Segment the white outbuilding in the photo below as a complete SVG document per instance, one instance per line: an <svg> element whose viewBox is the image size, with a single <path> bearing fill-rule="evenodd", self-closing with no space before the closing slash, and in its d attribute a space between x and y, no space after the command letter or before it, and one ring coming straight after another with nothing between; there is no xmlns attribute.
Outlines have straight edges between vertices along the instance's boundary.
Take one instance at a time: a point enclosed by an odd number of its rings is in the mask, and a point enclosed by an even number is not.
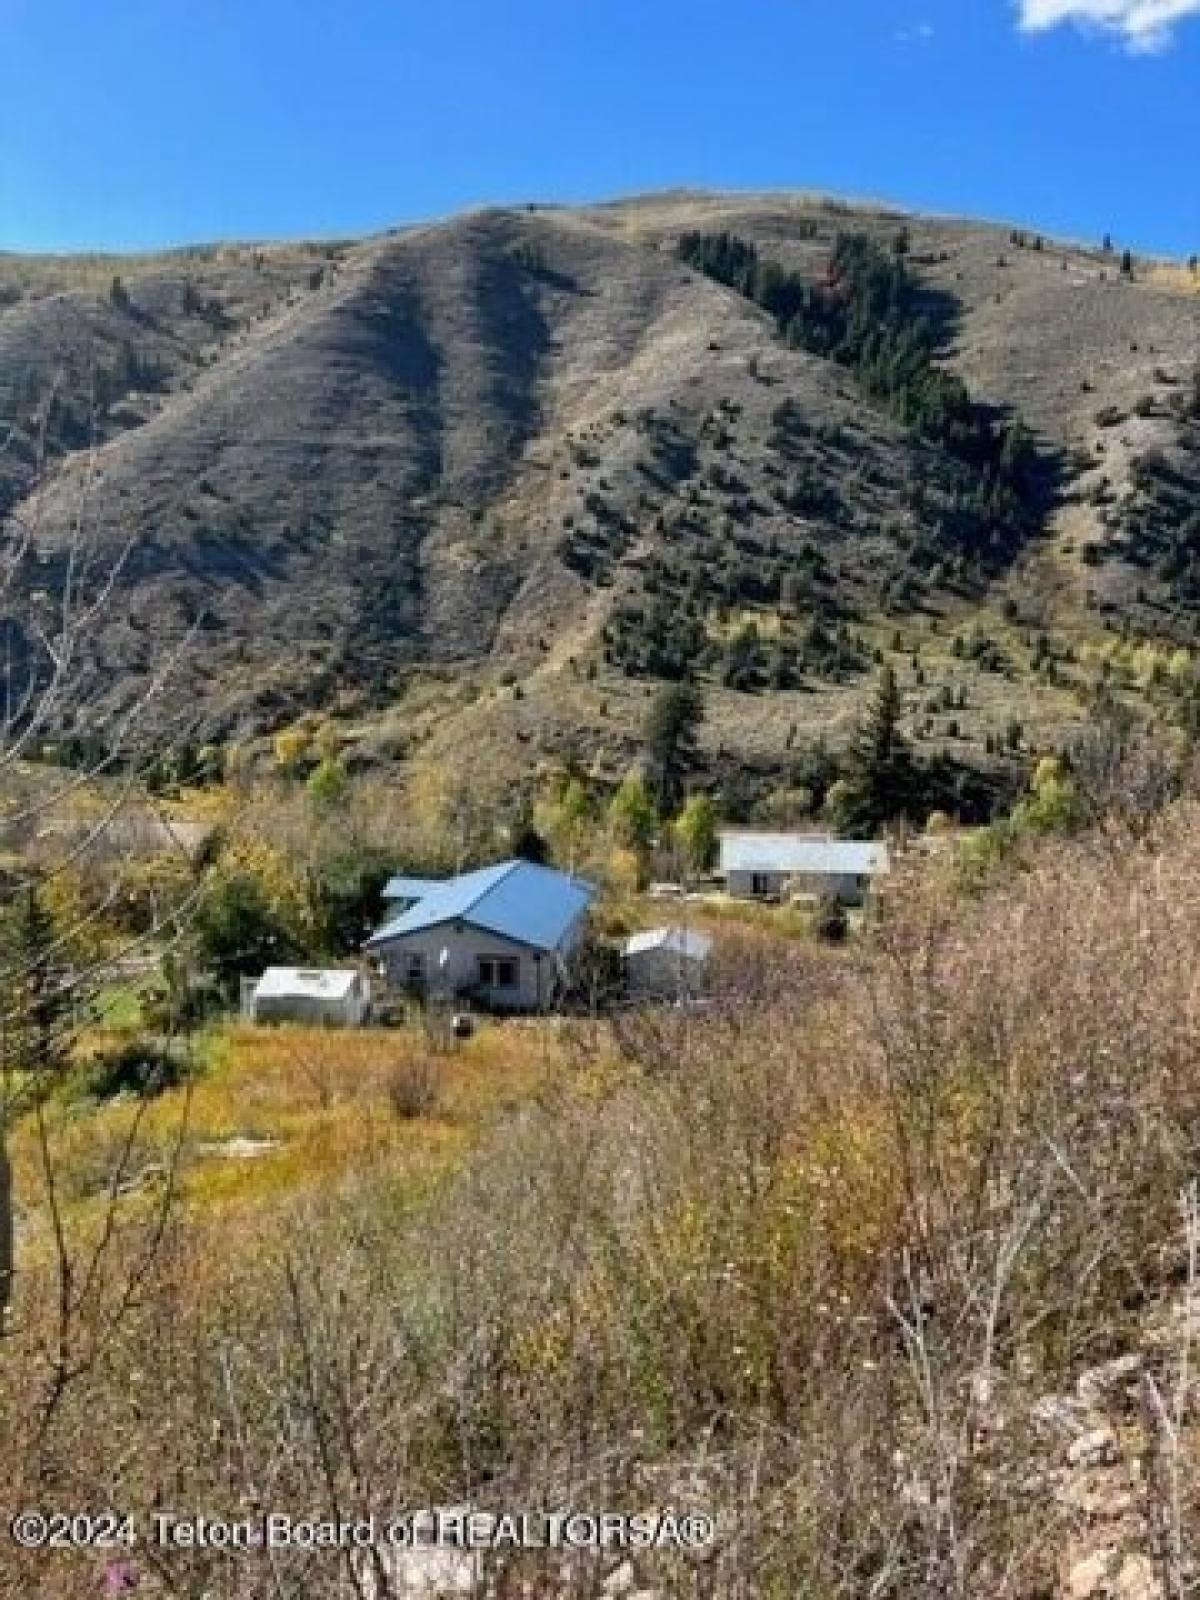
<svg viewBox="0 0 1200 1600"><path fill-rule="evenodd" d="M798 896L832 896L845 904L860 905L890 868L888 847L881 842L837 840L827 836L727 829L720 836L720 874L729 897L740 899L775 900Z"/></svg>
<svg viewBox="0 0 1200 1600"><path fill-rule="evenodd" d="M250 1020L258 1023L294 1022L320 1026L358 1027L367 1020L370 1002L368 980L358 969L323 969L284 967L270 967L252 988L246 1007Z"/></svg>
<svg viewBox="0 0 1200 1600"><path fill-rule="evenodd" d="M628 939L621 948L628 991L634 996L673 999L686 998L700 993L705 985L712 948L712 938L698 930L669 926L639 932Z"/></svg>

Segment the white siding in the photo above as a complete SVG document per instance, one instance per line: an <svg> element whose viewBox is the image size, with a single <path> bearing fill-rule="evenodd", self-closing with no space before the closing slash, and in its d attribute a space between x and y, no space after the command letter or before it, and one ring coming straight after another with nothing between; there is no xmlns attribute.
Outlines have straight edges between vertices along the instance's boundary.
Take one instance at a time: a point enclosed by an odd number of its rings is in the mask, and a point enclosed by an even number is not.
<svg viewBox="0 0 1200 1600"><path fill-rule="evenodd" d="M256 996L250 1002L250 1015L256 1023L296 1022L316 1026L361 1026L367 1017L368 997L361 979L345 997L322 997L304 994Z"/></svg>
<svg viewBox="0 0 1200 1600"><path fill-rule="evenodd" d="M466 924L452 924L426 929L397 937L379 950L390 984L400 988L406 987L409 958L416 956L423 958L426 987L432 992L447 990L460 995L478 990L480 958L489 956L513 959L517 964L517 982L514 988L486 991L489 1002L504 1010L537 1011L553 1001L558 981L558 962L552 954L539 953L513 941ZM445 966L439 963L443 950L449 954ZM578 940L578 928L567 943L573 945Z"/></svg>

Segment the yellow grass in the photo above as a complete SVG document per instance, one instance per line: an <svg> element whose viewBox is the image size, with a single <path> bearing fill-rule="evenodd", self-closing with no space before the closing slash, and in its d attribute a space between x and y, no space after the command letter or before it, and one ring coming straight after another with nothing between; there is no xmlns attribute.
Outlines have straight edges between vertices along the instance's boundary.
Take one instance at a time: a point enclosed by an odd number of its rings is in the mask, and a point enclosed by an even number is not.
<svg viewBox="0 0 1200 1600"><path fill-rule="evenodd" d="M1193 272L1184 266L1162 266L1152 270L1149 276L1150 282L1157 287L1193 295L1200 295L1200 273Z"/></svg>
<svg viewBox="0 0 1200 1600"><path fill-rule="evenodd" d="M486 1024L453 1055L430 1057L425 1037L416 1030L333 1031L302 1027L221 1029L206 1042L207 1065L188 1087L164 1092L139 1116L137 1104L128 1099L97 1107L63 1102L48 1106L47 1119L63 1197L80 1221L104 1208L107 1182L136 1123L136 1152L125 1168L131 1178L155 1165L167 1166L183 1131L181 1186L191 1208L222 1213L367 1173L386 1174L419 1191L457 1165L484 1124L533 1095L562 1057L553 1024ZM428 1116L405 1120L392 1107L388 1085L396 1072L422 1059L430 1059L439 1082L437 1105ZM36 1129L31 1117L16 1132L13 1153L19 1195L43 1195ZM225 1155L220 1147L232 1139L276 1141L277 1149L247 1157ZM153 1181L146 1188L148 1202L156 1191Z"/></svg>
<svg viewBox="0 0 1200 1600"><path fill-rule="evenodd" d="M716 895L702 902L690 901L684 906L674 902L675 910L666 909L657 917L655 925L685 921L689 927L711 932L730 926L763 934L790 939L808 939L811 935L811 908L786 904L773 904L739 900ZM670 908L672 902L647 902L659 908Z"/></svg>

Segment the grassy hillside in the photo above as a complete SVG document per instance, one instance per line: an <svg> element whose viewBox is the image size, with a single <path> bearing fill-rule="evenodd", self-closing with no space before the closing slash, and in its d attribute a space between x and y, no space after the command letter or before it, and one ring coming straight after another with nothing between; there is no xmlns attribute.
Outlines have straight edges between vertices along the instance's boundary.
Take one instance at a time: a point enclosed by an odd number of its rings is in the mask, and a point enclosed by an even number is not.
<svg viewBox="0 0 1200 1600"><path fill-rule="evenodd" d="M62 584L61 551L80 517L103 550L125 552L116 601L88 644L95 704L128 704L168 642L187 640L187 665L170 694L198 718L198 737L255 739L314 709L332 713L356 758L440 761L466 747L511 772L568 752L607 773L627 767L656 680L691 672L707 693L707 760L780 773L798 746L841 736L879 659L900 669L914 738L976 767L1001 761L1013 719L1032 749L1062 741L1100 686L1146 699L1140 675L1102 662L1139 646L1190 650L1196 629L1195 511L1200 445L1193 379L1200 360L1200 316L1187 272L987 225L898 215L813 198L668 195L596 207L490 211L358 242L292 247L227 247L132 260L0 258L0 411L18 425L0 468L13 525L36 530L20 576L28 592ZM975 458L815 338L791 338L765 304L680 259L680 238L724 232L813 297L840 294L839 237L905 265L908 332L925 323L927 373L960 380L981 426L1025 430L1042 488L1016 520L981 490Z"/></svg>
<svg viewBox="0 0 1200 1600"><path fill-rule="evenodd" d="M952 852L900 871L865 936L840 949L721 931L721 981L704 1013L662 1009L567 1024L490 1025L457 1056L432 1055L417 1030L351 1037L234 1028L208 1037L208 1060L191 1086L89 1106L68 1083L43 1108L60 1182L46 1192L36 1118L13 1138L23 1200L20 1295L0 1374L6 1458L0 1509L119 1506L145 1521L156 1508L357 1518L426 1505L696 1512L714 1519L711 1547L489 1556L490 1593L583 1600L637 1586L653 1596L998 1600L1101 1600L1110 1572L1133 1595L1188 1594L1199 1503L1194 1359L1197 1262L1194 953L1200 925L1196 800L1189 796L1150 821L1144 808L1073 836L1026 838L982 877ZM351 1586L347 1553L164 1548L145 1541L117 1553L147 1594L335 1596ZM0 1592L52 1599L100 1590L108 1553L10 1550ZM182 1130L177 1202L163 1238L157 1210ZM65 1291L53 1265L56 1217L78 1266ZM435 1085L414 1099L414 1069Z"/></svg>

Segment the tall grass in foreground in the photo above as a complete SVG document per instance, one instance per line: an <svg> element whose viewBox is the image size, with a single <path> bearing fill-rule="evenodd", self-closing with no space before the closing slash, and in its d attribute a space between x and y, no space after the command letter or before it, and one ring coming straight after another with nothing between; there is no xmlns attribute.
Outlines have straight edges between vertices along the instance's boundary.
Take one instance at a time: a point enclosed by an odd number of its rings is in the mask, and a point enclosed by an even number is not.
<svg viewBox="0 0 1200 1600"><path fill-rule="evenodd" d="M6 1364L1 1394L6 1500L342 1514L468 1500L487 1507L699 1505L717 1512L722 1536L710 1559L645 1564L665 1595L981 1600L1052 1595L1074 1514L1049 1492L1037 1401L1140 1338L1188 1272L1178 1198L1196 1174L1200 1121L1196 957L1200 942L1200 808L1189 802L1141 840L1099 831L1077 842L1047 843L977 902L930 875L896 884L873 935L842 962L797 944L753 942L729 963L712 1009L632 1017L618 1031L629 1069L600 1080L571 1070L503 1122L457 1177L414 1212L383 1165L257 1222L254 1238L186 1226L128 1338L59 1413L56 1437L34 1449L28 1385ZM334 1555L141 1554L161 1591L191 1597L353 1594L356 1579ZM1181 1594L1196 1506L1187 1411L1167 1450L1172 1495L1149 1506L1146 1541L1166 1594ZM587 1564L536 1589L537 1562L525 1557L494 1577L496 1594L594 1594L597 1572ZM42 1558L14 1566L14 1595L82 1594L81 1571ZM585 1069L593 1041L581 1028L576 1055Z"/></svg>

